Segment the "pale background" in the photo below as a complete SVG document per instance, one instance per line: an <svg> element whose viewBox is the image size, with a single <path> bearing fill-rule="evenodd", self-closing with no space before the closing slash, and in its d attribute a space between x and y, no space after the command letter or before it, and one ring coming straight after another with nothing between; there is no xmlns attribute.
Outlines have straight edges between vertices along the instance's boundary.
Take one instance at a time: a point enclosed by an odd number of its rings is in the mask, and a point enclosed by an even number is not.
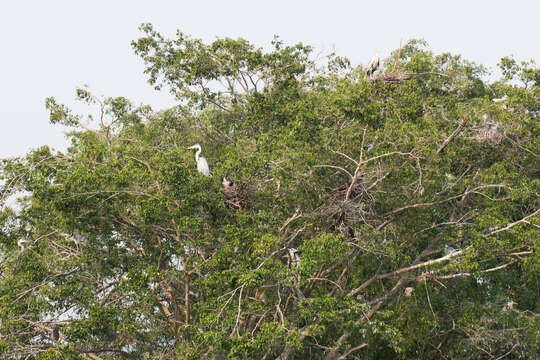
<svg viewBox="0 0 540 360"><path fill-rule="evenodd" d="M61 150L67 147L63 128L49 124L43 101L49 95L79 111L85 111L74 102L74 89L87 84L95 95L124 96L138 104L145 103L159 109L175 104L169 94L156 92L146 83L142 61L132 53L130 42L139 36L138 26L143 22L152 22L157 30L171 37L177 29L210 42L217 37L243 37L260 46L266 46L276 34L289 43L301 42L315 46L316 51L335 49L339 55L349 57L353 64L366 64L378 48L384 56L409 38L426 39L436 53L447 51L461 54L466 58L485 65L494 71L500 58L512 54L519 60L540 59L539 24L540 0L528 0L409 1L296 1L292 0L254 1L122 1L104 0L80 1L76 0L20 1L0 0L0 38L1 42L0 73L0 158L21 155L33 148L46 144Z"/></svg>

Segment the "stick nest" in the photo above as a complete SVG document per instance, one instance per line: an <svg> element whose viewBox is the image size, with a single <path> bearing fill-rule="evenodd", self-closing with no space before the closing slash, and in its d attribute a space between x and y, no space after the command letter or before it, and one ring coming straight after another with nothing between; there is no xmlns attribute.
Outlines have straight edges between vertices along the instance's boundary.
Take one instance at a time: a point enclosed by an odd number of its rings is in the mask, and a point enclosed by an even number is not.
<svg viewBox="0 0 540 360"><path fill-rule="evenodd" d="M409 80L415 77L415 74L411 73L401 72L402 71L393 70L393 71L386 73L381 73L377 74L374 79L380 81L382 81L393 84L401 84L405 81Z"/></svg>
<svg viewBox="0 0 540 360"><path fill-rule="evenodd" d="M224 203L228 208L237 210L240 209L248 209L252 208L251 193L250 189L245 184L241 183L230 186L225 185L223 189L223 197Z"/></svg>

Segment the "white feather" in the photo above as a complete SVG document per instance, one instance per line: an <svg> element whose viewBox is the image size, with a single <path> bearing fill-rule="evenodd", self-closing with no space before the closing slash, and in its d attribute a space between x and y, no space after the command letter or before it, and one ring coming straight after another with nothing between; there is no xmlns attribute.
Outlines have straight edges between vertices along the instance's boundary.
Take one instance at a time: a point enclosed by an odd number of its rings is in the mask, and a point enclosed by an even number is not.
<svg viewBox="0 0 540 360"><path fill-rule="evenodd" d="M209 166L205 158L203 157L199 157L197 161L197 170L201 173L207 176L211 175L210 174Z"/></svg>
<svg viewBox="0 0 540 360"><path fill-rule="evenodd" d="M210 176L210 172L208 164L205 158L201 156L200 155L200 154L202 150L200 145L199 144L195 144L187 149L197 149L196 154L195 152L195 157L197 164L197 171L207 176Z"/></svg>
<svg viewBox="0 0 540 360"><path fill-rule="evenodd" d="M368 65L368 67L367 74L371 76L378 68L379 66L379 55L378 57L379 51L377 51L376 54L371 60Z"/></svg>

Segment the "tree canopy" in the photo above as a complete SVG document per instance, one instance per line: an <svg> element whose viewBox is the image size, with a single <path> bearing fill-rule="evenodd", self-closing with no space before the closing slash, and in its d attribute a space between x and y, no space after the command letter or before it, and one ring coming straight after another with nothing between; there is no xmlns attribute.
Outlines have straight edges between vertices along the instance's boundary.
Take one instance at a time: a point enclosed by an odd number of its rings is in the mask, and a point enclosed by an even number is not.
<svg viewBox="0 0 540 360"><path fill-rule="evenodd" d="M89 106L89 116L78 115L51 97L46 100L51 122L71 126L69 149L62 152L40 147L19 158L3 159L0 169L0 203L18 196L18 207L3 206L0 215L0 357L6 359L408 359L488 359L540 357L540 71L533 62L519 62L510 56L500 61L502 78L488 81L486 68L450 53L434 54L422 40L413 40L391 53L371 79L363 67L335 54L315 56L310 45L288 45L275 38L268 52L243 39L219 39L209 44L180 32L171 40L144 23L141 37L131 45L144 62L149 81L156 89L167 89L178 99L178 106L158 112L122 97L102 98L77 88L77 98ZM191 145L199 143L212 175L198 174ZM234 180L234 185L224 189L223 177Z"/></svg>

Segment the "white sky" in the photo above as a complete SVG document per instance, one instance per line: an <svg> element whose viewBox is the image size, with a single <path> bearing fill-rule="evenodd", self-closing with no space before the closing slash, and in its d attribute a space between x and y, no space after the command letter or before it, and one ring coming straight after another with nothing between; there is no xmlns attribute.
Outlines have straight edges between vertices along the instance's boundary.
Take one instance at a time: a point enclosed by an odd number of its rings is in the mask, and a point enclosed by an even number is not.
<svg viewBox="0 0 540 360"><path fill-rule="evenodd" d="M142 61L132 53L130 42L140 35L137 29L141 22L152 22L157 31L173 36L176 29L209 41L219 37L243 37L260 46L268 45L275 33L288 43L302 42L316 46L316 50L336 50L339 55L349 57L354 64L367 63L378 48L386 55L409 38L425 38L435 52L450 51L493 68L502 56L514 54L518 60L540 60L539 24L540 0L460 0L448 1L426 0L346 1L292 0L254 1L216 0L182 1L58 0L36 1L20 0L16 1L0 0L0 157L22 155L32 148L47 144L57 149L65 149L66 143L61 127L50 125L44 103L46 96L55 96L58 101L74 107L74 88L87 84L95 95L124 96L135 102L149 104L158 110L174 103L167 91L155 92L146 82Z"/></svg>

